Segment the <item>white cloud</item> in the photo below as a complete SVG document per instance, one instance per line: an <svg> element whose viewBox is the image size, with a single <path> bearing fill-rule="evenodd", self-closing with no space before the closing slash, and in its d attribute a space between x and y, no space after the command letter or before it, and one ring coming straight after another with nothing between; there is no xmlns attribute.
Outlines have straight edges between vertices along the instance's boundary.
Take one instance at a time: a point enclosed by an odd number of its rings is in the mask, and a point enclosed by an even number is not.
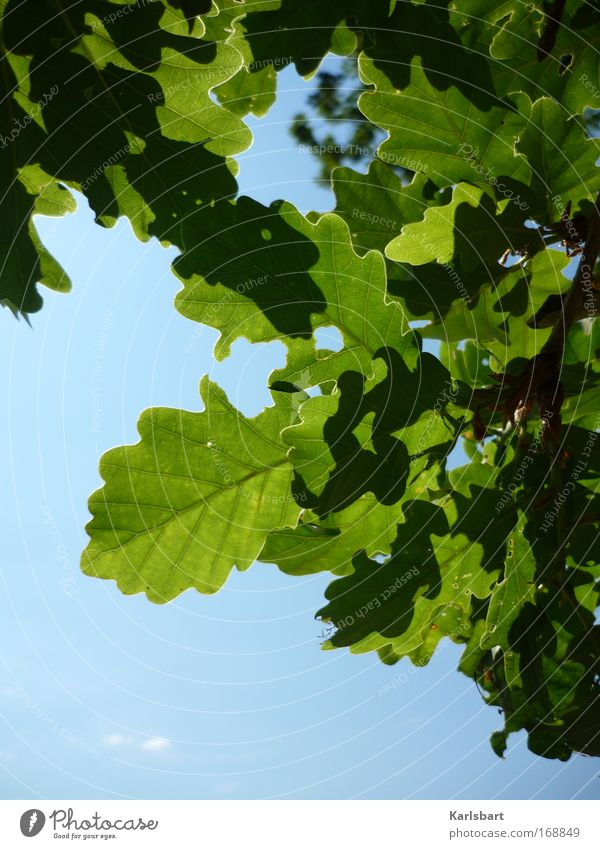
<svg viewBox="0 0 600 849"><path fill-rule="evenodd" d="M103 742L107 745L113 747L135 744L135 738L126 736L119 734L112 734L104 737Z"/></svg>
<svg viewBox="0 0 600 849"><path fill-rule="evenodd" d="M105 736L103 739L104 744L110 747L131 747L142 751L159 752L167 750L171 745L170 741L164 737L156 736L140 740L134 737L116 733Z"/></svg>
<svg viewBox="0 0 600 849"><path fill-rule="evenodd" d="M163 737L151 737L140 744L139 748L145 751L154 751L158 752L163 751L169 748L171 744L169 740Z"/></svg>

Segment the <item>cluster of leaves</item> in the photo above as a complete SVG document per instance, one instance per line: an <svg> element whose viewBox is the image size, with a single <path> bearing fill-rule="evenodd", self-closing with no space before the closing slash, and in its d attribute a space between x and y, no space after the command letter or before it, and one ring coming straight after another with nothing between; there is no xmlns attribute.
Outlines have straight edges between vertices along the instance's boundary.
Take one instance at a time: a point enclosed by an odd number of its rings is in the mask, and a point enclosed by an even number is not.
<svg viewBox="0 0 600 849"><path fill-rule="evenodd" d="M144 592L153 602L167 602L191 587L208 594L221 588L232 568L245 569L258 559L296 576L327 570L335 575L319 615L333 630L326 647L378 652L384 662L427 663L442 637L464 645L460 669L479 683L487 702L502 710L505 726L491 741L500 755L512 731L525 729L533 752L566 760L573 751L600 755L600 627L595 624L600 568L594 552L599 522L598 365L594 266L600 245L598 142L587 133L583 115L600 96L600 19L593 4L474 0L448 3L358 0L343 3L285 0L85 0L0 0L3 96L0 121L3 239L0 300L27 315L41 307L36 283L65 290L69 282L36 235L33 214L63 214L74 205L68 187L83 192L103 227L126 215L139 239L155 238L180 250L172 268L182 284L175 306L184 316L220 330L215 357L224 358L235 338L286 343L287 365L271 376L272 407L247 420L209 380L202 381L203 413L154 408L141 414L138 444L111 450L100 463L105 484L90 500L89 544L82 559L86 574L115 580L124 593ZM252 142L243 116L265 114L275 100L277 71L293 63L300 76L313 75L328 52L347 57L357 53L362 92L357 105L370 133L386 134L366 174L341 167L332 173L336 210L304 216L284 201L267 206L237 194L235 156ZM345 343L337 352L316 347L314 331L335 326ZM451 470L448 455L461 444L470 461ZM423 350L422 338L438 340L440 357Z"/></svg>

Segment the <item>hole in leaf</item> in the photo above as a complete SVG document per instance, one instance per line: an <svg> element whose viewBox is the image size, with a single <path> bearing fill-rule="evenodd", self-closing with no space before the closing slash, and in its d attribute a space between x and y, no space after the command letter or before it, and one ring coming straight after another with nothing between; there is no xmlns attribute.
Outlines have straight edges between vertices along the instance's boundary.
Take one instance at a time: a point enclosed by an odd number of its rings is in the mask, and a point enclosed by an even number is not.
<svg viewBox="0 0 600 849"><path fill-rule="evenodd" d="M584 110L583 117L588 136L591 137L596 137L600 128L600 109L594 109L589 107Z"/></svg>
<svg viewBox="0 0 600 849"><path fill-rule="evenodd" d="M251 344L246 339L240 338L233 343L230 354L225 360L214 365L209 377L226 389L229 399L245 416L254 416L261 412L265 407L273 405L273 400L268 388L269 383L268 376L273 369L282 368L285 363L286 347L279 341Z"/></svg>
<svg viewBox="0 0 600 849"><path fill-rule="evenodd" d="M322 395L321 387L319 385L315 385L304 390L310 397L314 397Z"/></svg>
<svg viewBox="0 0 600 849"><path fill-rule="evenodd" d="M459 440L452 450L447 454L446 458L447 468L450 470L458 467L464 465L469 462L463 446L460 440Z"/></svg>
<svg viewBox="0 0 600 849"><path fill-rule="evenodd" d="M558 73L561 77L570 67L573 61L573 54L565 54L560 57L559 63L560 61Z"/></svg>
<svg viewBox="0 0 600 849"><path fill-rule="evenodd" d="M314 332L315 344L316 348L320 350L324 349L329 350L337 351L341 350L344 346L343 338L341 333L337 327L333 326L320 327Z"/></svg>

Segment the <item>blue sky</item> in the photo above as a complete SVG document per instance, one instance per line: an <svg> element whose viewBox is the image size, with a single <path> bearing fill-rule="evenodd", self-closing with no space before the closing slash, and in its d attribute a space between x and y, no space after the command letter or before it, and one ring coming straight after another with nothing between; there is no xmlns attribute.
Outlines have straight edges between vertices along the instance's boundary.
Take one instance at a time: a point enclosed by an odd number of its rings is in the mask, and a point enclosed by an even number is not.
<svg viewBox="0 0 600 849"><path fill-rule="evenodd" d="M43 239L73 278L73 293L63 296L44 291L45 305L29 327L2 310L2 396L6 402L0 455L3 616L0 625L0 787L1 798L531 798L598 798L599 777L596 762L576 756L566 764L539 759L527 752L524 736L513 738L504 762L493 756L487 738L502 722L496 711L484 705L474 685L455 671L459 651L444 643L428 668L416 670L406 662L387 668L374 656L320 651L320 626L312 616L321 604L327 576L293 579L264 564L233 575L222 592L209 598L190 591L166 606L151 605L143 596L123 597L112 583L81 576L77 561L86 541L87 497L100 483L96 462L110 446L137 441L136 420L142 408L157 405L199 410L198 379L209 372L244 413L252 416L268 402L267 373L283 363L284 345L235 343L230 359L216 365L211 354L217 333L182 318L172 306L179 285L168 269L175 252L135 241L126 221L107 231L95 225L83 200L76 214L64 219L37 221ZM242 191L265 202L284 196L304 210L330 208L332 195L312 182L317 167L289 136L286 126L309 88L288 69L280 74L279 102L264 120L253 122L254 147L240 158Z"/></svg>

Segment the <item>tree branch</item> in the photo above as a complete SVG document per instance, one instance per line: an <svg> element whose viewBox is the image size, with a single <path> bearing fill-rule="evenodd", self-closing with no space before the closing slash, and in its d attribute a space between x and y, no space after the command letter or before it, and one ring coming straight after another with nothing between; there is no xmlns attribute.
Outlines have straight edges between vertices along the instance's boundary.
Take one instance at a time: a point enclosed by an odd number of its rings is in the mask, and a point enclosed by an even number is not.
<svg viewBox="0 0 600 849"><path fill-rule="evenodd" d="M600 250L600 193L596 200L593 211L587 222L587 236L579 264L570 289L563 303L563 309L555 321L552 332L539 354L540 357L549 355L562 360L567 334L573 323L589 310L591 316L595 314L596 306L595 296L593 288L593 272Z"/></svg>

